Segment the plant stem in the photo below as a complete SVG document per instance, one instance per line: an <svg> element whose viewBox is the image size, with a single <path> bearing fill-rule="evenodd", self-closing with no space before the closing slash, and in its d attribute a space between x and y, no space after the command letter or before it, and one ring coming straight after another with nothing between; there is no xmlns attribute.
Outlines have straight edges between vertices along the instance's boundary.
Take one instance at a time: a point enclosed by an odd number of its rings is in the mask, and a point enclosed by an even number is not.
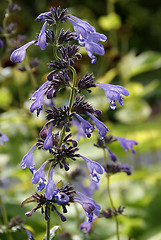
<svg viewBox="0 0 161 240"><path fill-rule="evenodd" d="M48 215L49 219L47 220L46 227L46 240L50 240L50 206L47 211L48 211Z"/></svg>
<svg viewBox="0 0 161 240"><path fill-rule="evenodd" d="M71 65L70 67L71 72L72 70L73 76L73 83L71 93L70 92L69 106L70 112L71 110L71 109L73 102L75 89L76 81L76 71Z"/></svg>
<svg viewBox="0 0 161 240"><path fill-rule="evenodd" d="M107 172L106 174L107 180L107 189L110 202L111 206L113 210L117 210L116 209L113 202L110 189L110 176ZM116 215L114 215L114 217L116 225L116 230L117 240L118 240L120 239L119 234L119 224L118 219ZM107 160L106 155L106 151L107 150L103 149L104 153L104 157L105 171L106 169L106 158Z"/></svg>
<svg viewBox="0 0 161 240"><path fill-rule="evenodd" d="M111 195L110 188L110 175L107 174L107 188L110 202L113 210L115 210L116 209L113 202ZM116 228L117 240L121 239L119 237L119 226L118 219L116 215L114 215L116 226Z"/></svg>
<svg viewBox="0 0 161 240"><path fill-rule="evenodd" d="M4 223L7 229L8 225L8 220L6 211L2 198L0 194L0 203L3 219ZM6 232L7 238L9 240L13 240L11 233L11 232L6 231L8 232Z"/></svg>

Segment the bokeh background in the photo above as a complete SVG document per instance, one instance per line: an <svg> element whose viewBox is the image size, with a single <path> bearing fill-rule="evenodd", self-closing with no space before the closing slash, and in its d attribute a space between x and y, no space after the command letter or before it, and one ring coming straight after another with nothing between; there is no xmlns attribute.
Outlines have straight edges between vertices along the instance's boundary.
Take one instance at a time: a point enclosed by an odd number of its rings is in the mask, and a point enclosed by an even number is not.
<svg viewBox="0 0 161 240"><path fill-rule="evenodd" d="M125 216L119 216L122 239L128 239L128 235L131 239L144 240L161 240L161 120L161 4L160 0L149 1L145 0L103 0L99 1L91 0L60 0L53 1L41 0L15 0L15 3L21 6L21 11L10 16L7 23L16 22L17 26L12 36L19 34L26 36L26 42L31 41L39 32L41 28L41 23L36 22L35 18L42 12L48 11L51 6L55 7L68 8L70 13L87 21L95 27L97 31L105 34L108 38L104 46L106 51L104 56L98 58L97 62L92 65L84 49L80 49L84 59L75 64L79 78L87 72L95 74L95 81L122 85L129 90L130 96L124 99L124 107L118 107L116 111L112 111L102 90L94 89L91 94L87 95L89 102L102 111L101 119L110 130L110 134L136 140L140 143L136 148L136 154L126 153L117 144L113 144L111 149L118 157L122 163L129 163L132 167L133 173L130 177L122 173L112 177L111 189L115 204L125 206ZM39 66L31 69L32 76L30 71L22 71L23 64L14 64L9 61L10 52L4 38L0 38L6 43L0 51L0 130L9 137L9 141L4 146L0 146L0 177L3 181L0 185L0 191L6 207L9 219L16 216L20 216L28 227L35 235L38 240L43 238L45 231L45 224L44 217L37 211L32 218L28 218L23 214L32 208L32 204L20 208L21 202L36 191L31 182L31 175L28 170L21 170L20 163L23 157L35 141L46 117L42 114L39 118L29 112L30 103L29 98L36 87L41 85L49 71L47 65L52 59L52 53L48 47L44 52L33 46L28 49L28 55L30 59L36 58L41 61ZM115 228L113 219L100 219L93 227L94 231L87 236L77 230L75 226L75 213L71 207L67 223L60 223L58 219L53 217L52 224L60 225L62 229L57 231L57 239L73 239L72 234L79 239L115 239ZM100 160L103 156L102 152L93 146L97 137L97 133L89 140L80 139L80 149L82 154L94 160ZM108 195L105 189L105 180L103 176L99 191L94 195L95 200L104 208L109 208ZM7 1L1 0L0 15L0 26L2 26L6 8L9 6ZM35 151L34 158L38 162L43 162L46 155ZM12 239L27 239L25 232L15 232ZM56 104L61 104L63 95L59 94ZM61 238L63 232L69 232L68 238ZM71 23L66 23L65 29L72 28ZM0 211L0 224L4 223ZM36 81L36 86L33 81L33 76ZM29 63L26 58L24 64ZM2 234L2 240L6 238Z"/></svg>

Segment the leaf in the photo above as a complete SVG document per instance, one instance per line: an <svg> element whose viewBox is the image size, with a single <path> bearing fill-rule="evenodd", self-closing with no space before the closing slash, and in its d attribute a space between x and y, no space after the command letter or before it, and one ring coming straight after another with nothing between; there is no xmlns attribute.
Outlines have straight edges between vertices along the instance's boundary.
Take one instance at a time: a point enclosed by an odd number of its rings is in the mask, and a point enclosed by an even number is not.
<svg viewBox="0 0 161 240"><path fill-rule="evenodd" d="M37 200L33 197L32 196L26 199L22 202L21 207L26 204L32 202L36 202Z"/></svg>
<svg viewBox="0 0 161 240"><path fill-rule="evenodd" d="M55 237L56 233L56 232L58 229L62 230L62 228L60 226L56 225L51 229L50 230L50 240L51 240ZM44 240L48 239L47 238L46 234L45 237L42 239Z"/></svg>

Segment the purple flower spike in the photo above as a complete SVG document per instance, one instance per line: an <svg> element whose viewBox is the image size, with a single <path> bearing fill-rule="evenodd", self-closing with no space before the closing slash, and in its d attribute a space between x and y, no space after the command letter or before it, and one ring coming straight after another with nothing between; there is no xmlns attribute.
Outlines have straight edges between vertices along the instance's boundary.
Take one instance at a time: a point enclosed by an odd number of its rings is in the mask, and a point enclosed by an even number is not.
<svg viewBox="0 0 161 240"><path fill-rule="evenodd" d="M9 139L6 135L1 132L0 133L0 145L4 145L5 142L9 141Z"/></svg>
<svg viewBox="0 0 161 240"><path fill-rule="evenodd" d="M94 213L97 216L101 215L100 214L100 210L101 208L99 204L97 203L92 199L88 197L80 192L77 191L76 193L81 196L79 197L81 198L74 197L74 200L82 205L83 209L84 209L86 214L88 218L88 222L93 222L94 218Z"/></svg>
<svg viewBox="0 0 161 240"><path fill-rule="evenodd" d="M81 155L79 156L84 159L86 161L87 165L88 168L92 177L92 180L97 183L100 181L100 177L96 174L99 173L97 174L102 174L104 173L104 169L100 164L85 157Z"/></svg>
<svg viewBox="0 0 161 240"><path fill-rule="evenodd" d="M52 167L50 172L48 182L46 186L45 195L46 199L51 200L53 196L54 192L53 194L53 191L56 191L56 186L53 179L52 180L53 172L53 167Z"/></svg>
<svg viewBox="0 0 161 240"><path fill-rule="evenodd" d="M34 171L34 175L32 179L32 184L34 185L38 183L40 184L37 186L38 191L42 191L44 188L46 184L45 183L46 179L45 181L45 174L44 170L46 165L49 161L48 160L36 171Z"/></svg>
<svg viewBox="0 0 161 240"><path fill-rule="evenodd" d="M109 131L107 127L100 121L94 116L92 114L88 113L88 114L95 122L98 132L100 136L99 139L102 140L105 138L107 132Z"/></svg>
<svg viewBox="0 0 161 240"><path fill-rule="evenodd" d="M125 151L128 151L128 149L134 154L135 154L135 150L133 149L133 145L138 145L138 142L134 140L127 139L123 137L115 137L115 139L119 141L120 144Z"/></svg>
<svg viewBox="0 0 161 240"><path fill-rule="evenodd" d="M76 32L78 38L78 42L80 46L85 46L87 53L92 60L91 61L92 64L95 63L97 58L94 55L94 53L96 53L100 55L104 55L105 52L103 47L100 43L99 45L99 41L106 41L107 37L103 34L97 33L95 29L95 28L85 21L82 20L74 16L70 15L70 16L66 18L73 24L75 32Z"/></svg>
<svg viewBox="0 0 161 240"><path fill-rule="evenodd" d="M31 45L35 43L35 40L32 41L28 42L30 43L27 43L21 47L13 51L10 57L10 60L15 63L20 63L24 60L26 52L26 49Z"/></svg>
<svg viewBox="0 0 161 240"><path fill-rule="evenodd" d="M37 41L36 45L40 46L41 50L45 50L45 48L48 44L46 42L46 35L45 31L46 29L47 21L44 22L46 23L44 23L42 28L38 37L38 43Z"/></svg>
<svg viewBox="0 0 161 240"><path fill-rule="evenodd" d="M85 120L79 115L75 113L74 115L76 116L81 123L82 128L84 132L87 136L89 139L91 136L91 134L94 128L94 126L92 126L89 122Z"/></svg>
<svg viewBox="0 0 161 240"><path fill-rule="evenodd" d="M106 96L110 104L110 108L113 110L117 109L116 108L116 104L115 101L119 101L117 102L122 106L123 106L123 102L122 99L123 99L122 95L127 96L129 96L129 91L123 87L122 86L109 84L103 83L96 83L95 85L101 88L105 91Z"/></svg>
<svg viewBox="0 0 161 240"><path fill-rule="evenodd" d="M36 146L36 144L34 144L27 154L23 157L21 164L20 163L21 168L25 169L26 168L33 169L35 164L33 160L33 152Z"/></svg>
<svg viewBox="0 0 161 240"><path fill-rule="evenodd" d="M45 21L46 17L47 16L51 14L51 11L50 11L43 13L39 14L37 18L35 19L39 22L41 22Z"/></svg>
<svg viewBox="0 0 161 240"><path fill-rule="evenodd" d="M48 134L44 142L44 148L45 150L49 150L50 151L51 150L53 146L53 142L52 133L53 124L52 122L48 131Z"/></svg>

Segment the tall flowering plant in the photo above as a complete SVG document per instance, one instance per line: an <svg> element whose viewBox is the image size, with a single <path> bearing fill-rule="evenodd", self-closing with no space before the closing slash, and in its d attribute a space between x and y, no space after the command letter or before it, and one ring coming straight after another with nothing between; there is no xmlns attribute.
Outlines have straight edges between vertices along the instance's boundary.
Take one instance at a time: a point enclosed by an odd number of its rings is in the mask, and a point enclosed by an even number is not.
<svg viewBox="0 0 161 240"><path fill-rule="evenodd" d="M80 153L78 147L78 140L81 135L90 139L95 128L97 129L99 138L96 146L100 147L104 150L107 149L113 162L117 161L116 155L112 153L106 144L108 140L106 136L109 130L98 118L101 112L86 101L83 92L87 91L91 93L90 87L98 87L103 89L110 104L111 109L115 110L117 106L116 101L123 107L123 96L129 96L128 90L121 86L102 83L95 83L93 74L86 73L81 79L77 79L77 73L75 67L75 61L81 60L81 55L78 46L85 47L88 55L91 59L93 65L97 59L96 54L100 55L104 55L105 51L103 45L99 42L106 41L106 36L97 32L95 28L88 23L68 13L67 9L61 10L60 7L56 8L51 8L49 12L42 13L35 19L43 25L36 39L29 42L17 49L13 51L10 58L12 62L20 63L24 60L27 48L32 45L38 46L42 51L49 47L53 48L53 59L48 66L51 70L47 75L46 80L33 94L30 99L32 102L30 108L30 112L36 112L38 117L45 108L47 98L49 102L46 111L46 122L40 132L40 136L22 160L21 165L23 169L28 168L32 175L32 184L37 186L38 192L23 201L22 206L27 203L31 202L35 202L36 206L30 211L25 214L30 217L39 208L45 216L46 224L46 240L50 239L50 220L51 212L56 213L62 221L66 221L65 213L67 213L69 205L79 203L84 210L87 217L87 221L81 224L80 228L88 232L93 221L97 218L106 214L100 213L101 207L90 197L93 191L98 188L97 184L99 183L101 175L105 172L109 177L109 168L106 162L103 167L97 162L87 158ZM76 161L83 158L90 173L90 192L88 188L82 185L82 193L69 184L62 185L55 183L53 176L58 167L65 172L70 171L70 166L71 160ZM47 152L51 155L50 159L44 161L41 167L37 161L33 159L33 152L36 149ZM64 94L64 98L67 97L64 102L69 102L63 106L55 106L56 98L62 89L70 89L70 95ZM132 149L132 145L136 143L131 140L131 142L123 138L115 137L114 139L119 141L121 145L125 150ZM69 30L65 31L61 26L67 22L73 24L75 32ZM72 129L72 125L78 126L78 135L77 139L73 139ZM116 165L112 167L126 172L131 170L126 166L122 166ZM116 232L119 240L119 231ZM62 213L60 210L59 206L62 206Z"/></svg>

